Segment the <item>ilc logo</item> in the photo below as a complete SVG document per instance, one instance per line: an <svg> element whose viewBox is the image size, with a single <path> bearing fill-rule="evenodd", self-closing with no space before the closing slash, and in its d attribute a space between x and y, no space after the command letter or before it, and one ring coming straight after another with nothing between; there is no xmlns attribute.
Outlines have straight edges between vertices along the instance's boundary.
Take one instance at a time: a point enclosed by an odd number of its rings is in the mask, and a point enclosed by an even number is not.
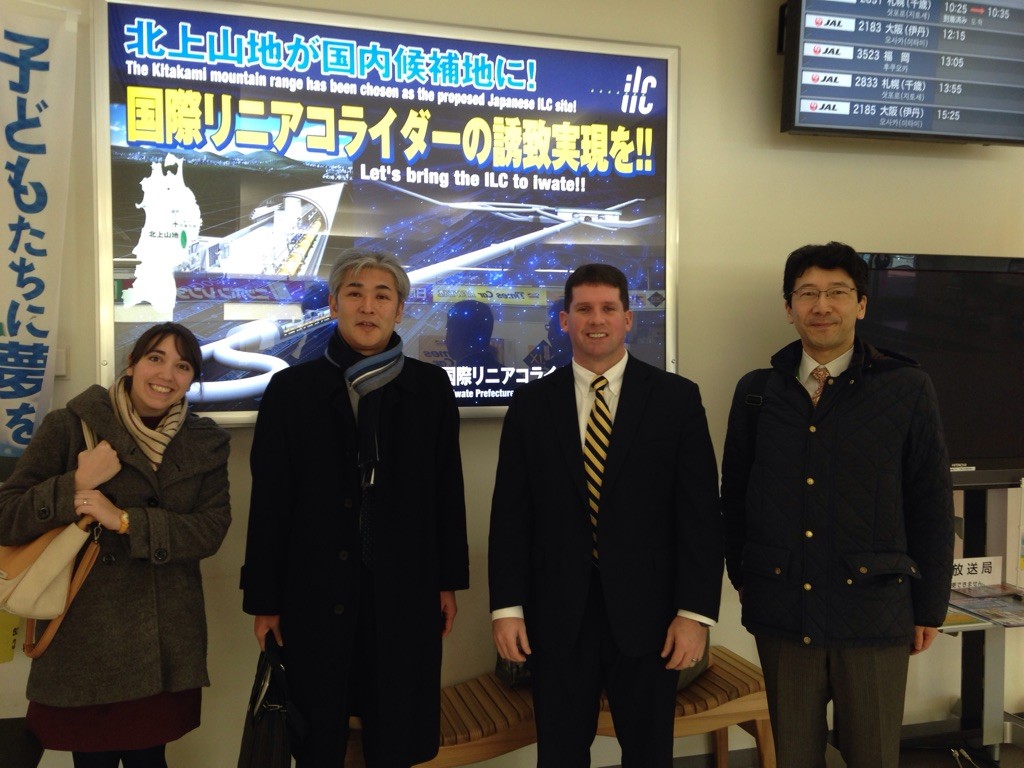
<svg viewBox="0 0 1024 768"><path fill-rule="evenodd" d="M641 114L646 115L652 112L654 108L654 104L648 101L647 96L649 91L656 89L658 85L657 78L652 75L643 76L642 67L638 65L633 73L627 75L624 83L622 99L620 108L621 112L628 114Z"/></svg>

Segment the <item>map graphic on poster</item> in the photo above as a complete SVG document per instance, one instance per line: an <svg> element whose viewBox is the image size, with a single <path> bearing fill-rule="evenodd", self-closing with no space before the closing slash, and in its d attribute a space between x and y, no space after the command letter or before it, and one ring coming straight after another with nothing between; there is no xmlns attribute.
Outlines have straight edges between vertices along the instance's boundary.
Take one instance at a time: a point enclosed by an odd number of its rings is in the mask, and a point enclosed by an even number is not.
<svg viewBox="0 0 1024 768"><path fill-rule="evenodd" d="M435 30L403 23L401 30L340 26L335 16L311 15L309 22L244 15L223 4L204 12L109 2L107 9L112 242L116 366L145 327L169 319L189 325L203 344L205 383L189 393L194 409L220 414L251 415L274 371L321 355L334 326L327 304L326 276L338 253L352 246L390 251L405 265L413 285L399 330L408 355L445 367L461 406L504 406L517 386L545 375L569 360L569 347L558 321L565 279L579 264L611 262L628 276L635 319L629 350L654 365L666 366L668 131L670 108L669 58L637 54L638 46L587 44L524 36L533 46L437 35Z"/></svg>

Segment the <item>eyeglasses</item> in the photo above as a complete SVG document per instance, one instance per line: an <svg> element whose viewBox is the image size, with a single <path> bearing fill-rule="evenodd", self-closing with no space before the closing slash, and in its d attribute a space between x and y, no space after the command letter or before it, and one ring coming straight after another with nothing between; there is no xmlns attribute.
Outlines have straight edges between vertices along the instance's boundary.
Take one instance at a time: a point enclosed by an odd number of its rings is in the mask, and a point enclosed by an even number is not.
<svg viewBox="0 0 1024 768"><path fill-rule="evenodd" d="M801 303L811 304L819 302L820 297L824 295L826 299L832 302L841 303L853 298L855 294L855 289L842 286L822 290L811 288L802 288L790 294L791 299Z"/></svg>

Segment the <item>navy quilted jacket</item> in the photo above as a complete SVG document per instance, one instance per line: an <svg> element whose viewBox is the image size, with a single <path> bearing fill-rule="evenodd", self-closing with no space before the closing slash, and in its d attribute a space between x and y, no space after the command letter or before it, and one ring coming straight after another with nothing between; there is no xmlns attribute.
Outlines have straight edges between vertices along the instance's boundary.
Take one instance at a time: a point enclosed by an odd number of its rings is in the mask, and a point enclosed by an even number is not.
<svg viewBox="0 0 1024 768"><path fill-rule="evenodd" d="M831 647L912 644L914 625L939 627L945 616L952 570L953 518L951 479L935 393L929 377L911 360L877 350L858 339L849 369L829 382L816 409L796 376L802 352L799 340L774 355L771 372L750 372L738 384L732 405L723 460L722 501L727 533L726 560L730 581L743 591L743 624L750 632L784 637L809 645ZM749 396L764 394L761 405L748 404Z"/></svg>

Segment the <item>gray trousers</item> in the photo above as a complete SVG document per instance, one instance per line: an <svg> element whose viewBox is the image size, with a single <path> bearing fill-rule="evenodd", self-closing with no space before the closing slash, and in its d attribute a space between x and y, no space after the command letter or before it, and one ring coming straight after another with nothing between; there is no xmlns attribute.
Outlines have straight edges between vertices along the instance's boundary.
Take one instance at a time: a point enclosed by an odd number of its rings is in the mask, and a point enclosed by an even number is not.
<svg viewBox="0 0 1024 768"><path fill-rule="evenodd" d="M764 676L778 764L787 768L825 768L825 753L828 730L826 708L829 701L833 701L833 723L838 747L849 768L898 768L900 732L902 722L910 647L902 645L891 646L825 649L759 634L755 637Z"/></svg>

